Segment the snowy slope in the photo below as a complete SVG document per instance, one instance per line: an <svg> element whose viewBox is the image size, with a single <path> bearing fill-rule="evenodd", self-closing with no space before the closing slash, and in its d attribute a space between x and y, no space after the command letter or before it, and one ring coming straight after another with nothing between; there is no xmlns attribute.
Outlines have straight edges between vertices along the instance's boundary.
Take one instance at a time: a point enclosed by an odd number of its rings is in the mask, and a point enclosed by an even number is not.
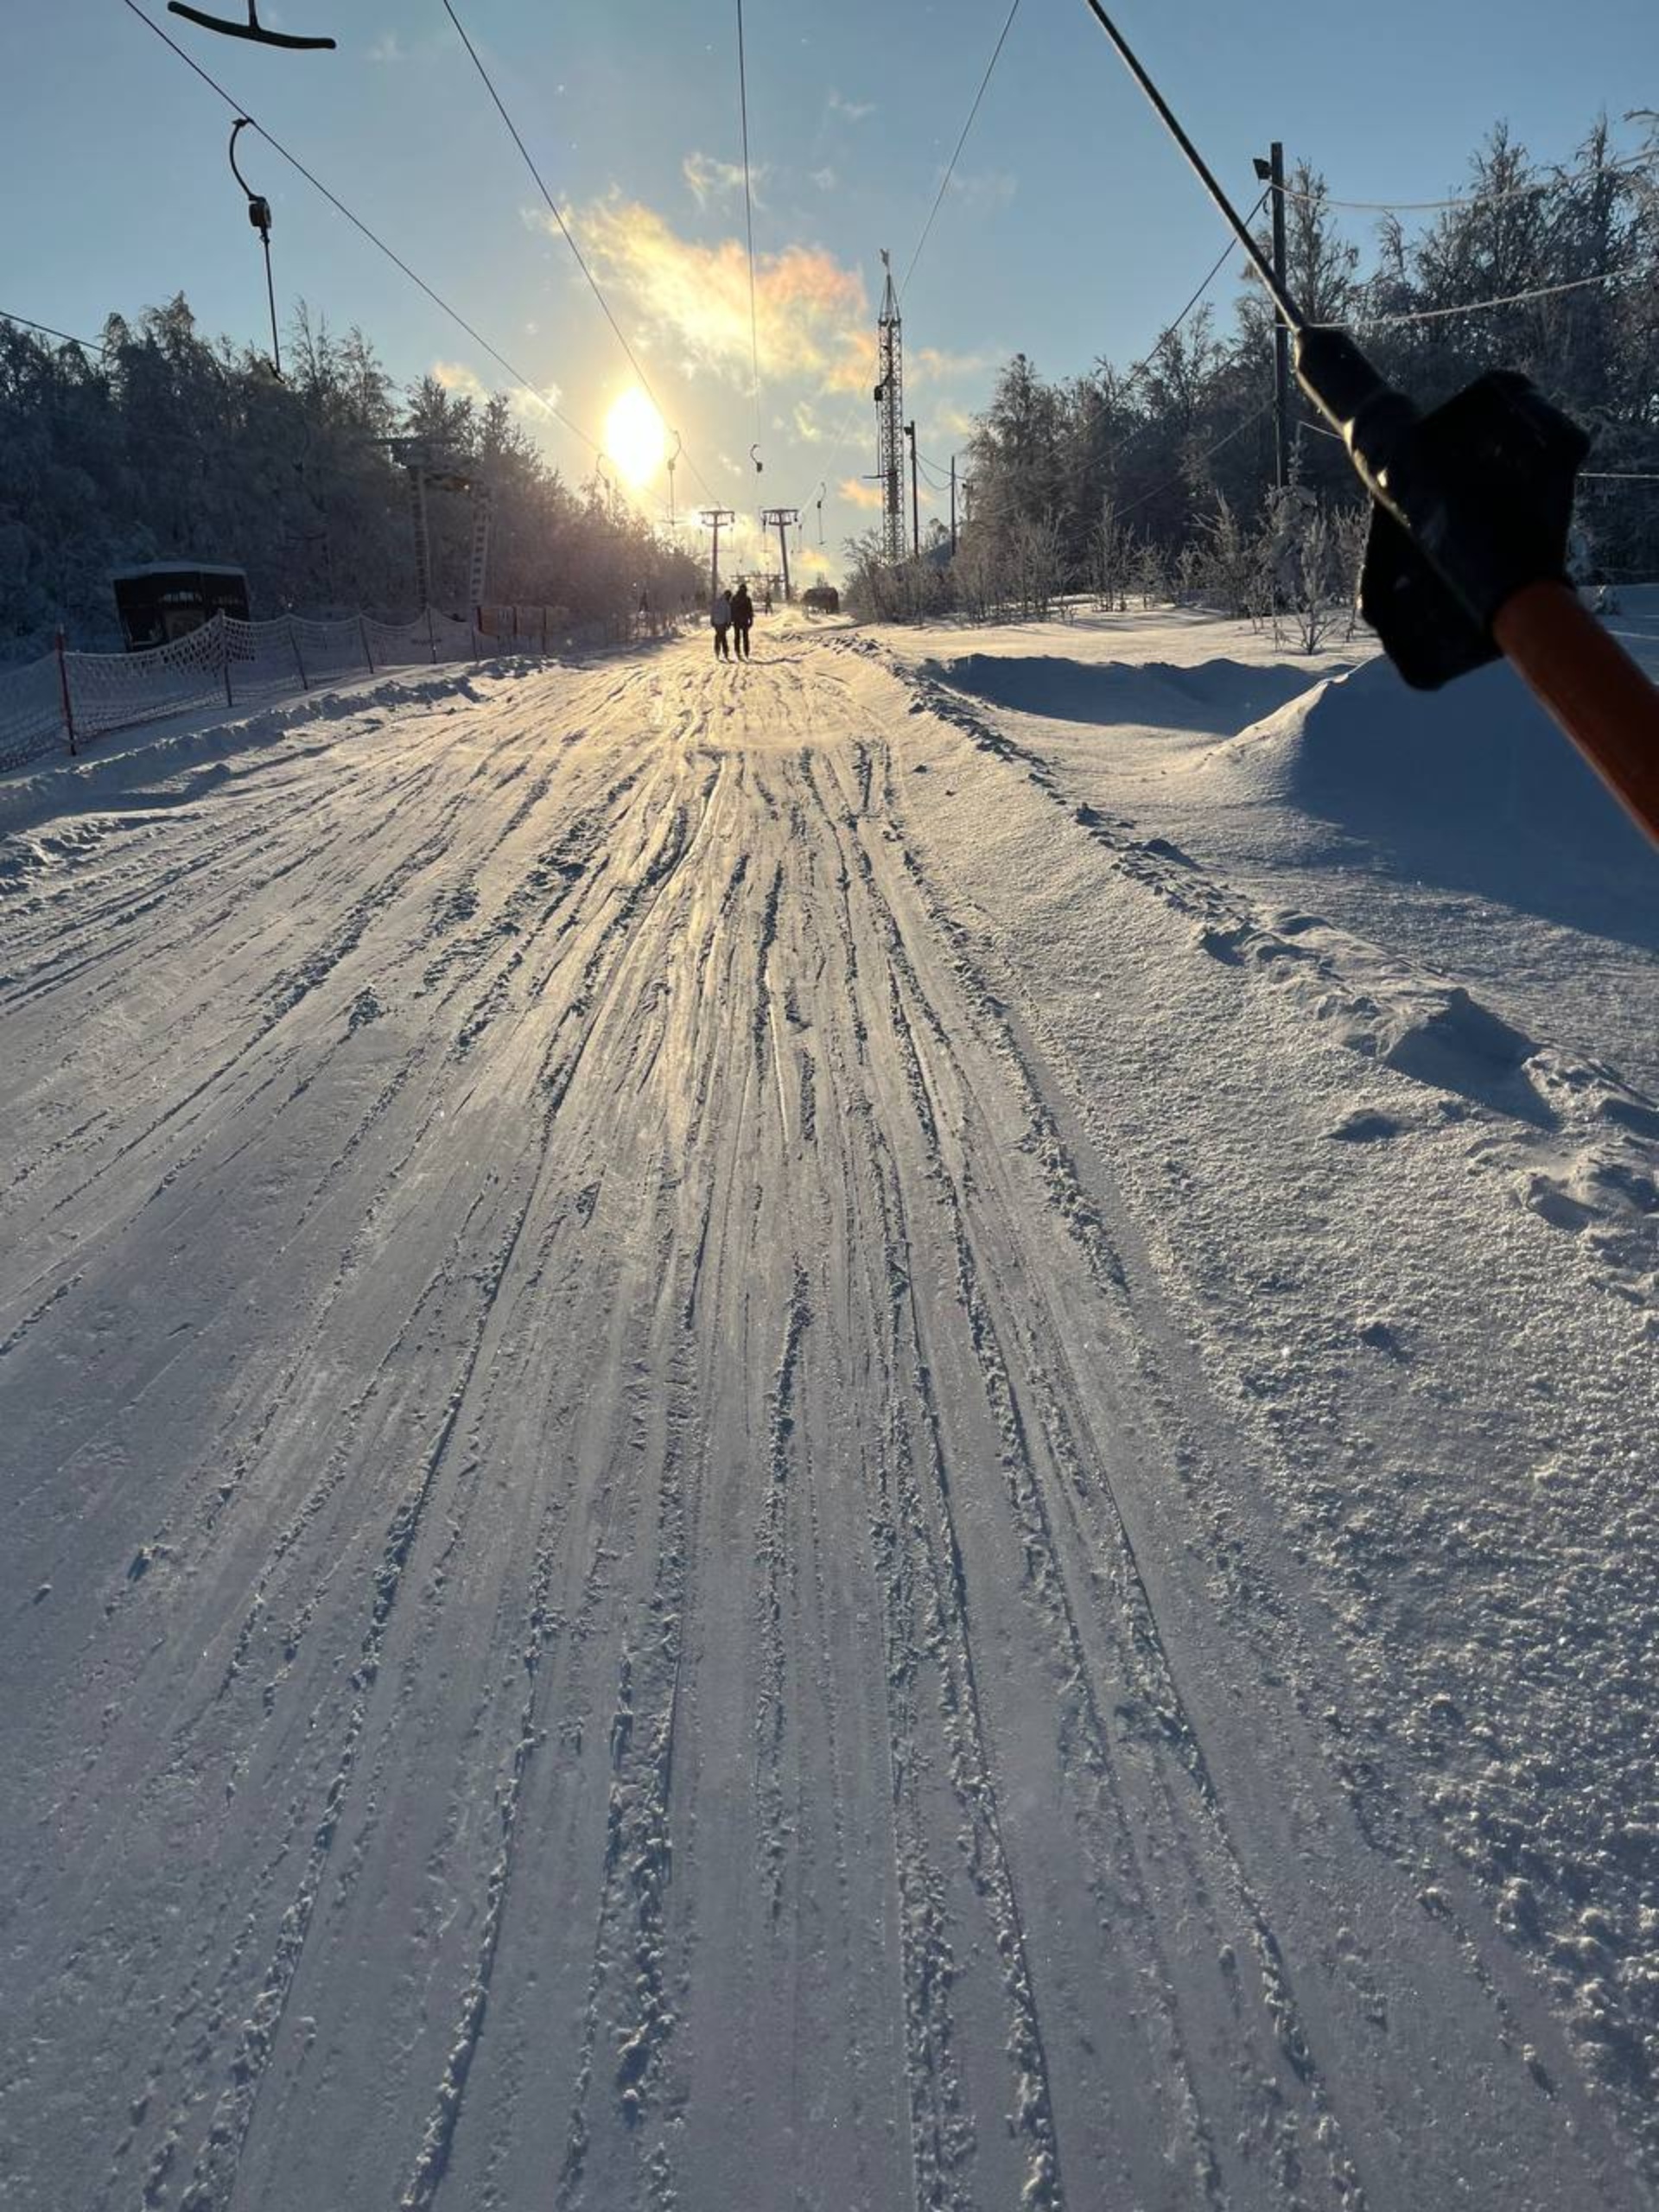
<svg viewBox="0 0 1659 2212"><path fill-rule="evenodd" d="M769 630L751 668L711 667L699 642L600 671L471 681L321 721L131 752L0 795L0 1127L9 1154L0 1239L4 1738L0 2191L22 2207L1635 2207L1653 2202L1659 1828L1649 1721L1656 1573L1645 1543L1656 1403L1649 1108L1615 1067L1342 916L1267 895L1277 861L1178 844L1236 734L1298 692L1195 625L1184 642L1117 633L1114 652L1192 673L1135 677L1142 721L1088 714L1097 671L1063 671L1064 721L943 680L842 631Z"/></svg>

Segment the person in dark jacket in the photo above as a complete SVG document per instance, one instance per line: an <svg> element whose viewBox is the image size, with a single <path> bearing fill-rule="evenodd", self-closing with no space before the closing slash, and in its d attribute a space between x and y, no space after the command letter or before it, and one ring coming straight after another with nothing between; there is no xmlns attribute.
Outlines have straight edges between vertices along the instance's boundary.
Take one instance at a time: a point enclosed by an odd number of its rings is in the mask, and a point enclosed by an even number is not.
<svg viewBox="0 0 1659 2212"><path fill-rule="evenodd" d="M717 590L711 602L710 619L714 633L715 658L728 658L728 633L732 620L732 598L723 590Z"/></svg>
<svg viewBox="0 0 1659 2212"><path fill-rule="evenodd" d="M741 580L731 598L731 612L734 633L738 656L746 660L750 658L750 634L754 618L754 607L746 583Z"/></svg>

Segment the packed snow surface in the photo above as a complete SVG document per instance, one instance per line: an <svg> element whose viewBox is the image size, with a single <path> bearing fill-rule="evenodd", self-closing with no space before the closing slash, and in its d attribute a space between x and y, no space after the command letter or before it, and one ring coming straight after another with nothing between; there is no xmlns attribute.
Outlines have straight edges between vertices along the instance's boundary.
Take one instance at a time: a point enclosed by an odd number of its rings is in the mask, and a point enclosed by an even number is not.
<svg viewBox="0 0 1659 2212"><path fill-rule="evenodd" d="M1311 658L1192 613L918 635L764 625L753 665L712 664L705 636L589 669L485 670L155 736L0 784L0 2197L22 2212L416 2212L416 2208L1370 2212L1652 2207L1659 2167L1659 1561L1651 1536L1659 1413L1659 866L1500 671L1421 702L1353 643Z"/></svg>

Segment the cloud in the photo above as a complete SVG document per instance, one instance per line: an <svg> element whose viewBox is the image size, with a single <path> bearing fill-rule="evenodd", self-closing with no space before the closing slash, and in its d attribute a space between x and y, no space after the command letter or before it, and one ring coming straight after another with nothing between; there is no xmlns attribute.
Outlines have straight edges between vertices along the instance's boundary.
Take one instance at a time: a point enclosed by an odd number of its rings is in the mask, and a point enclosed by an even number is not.
<svg viewBox="0 0 1659 2212"><path fill-rule="evenodd" d="M550 381L532 391L521 385L508 386L505 395L514 416L530 428L547 429L553 419L550 410L558 407L563 397L562 386ZM481 407L494 395L493 390L468 364L439 359L432 363L429 373L446 391L461 398L469 399Z"/></svg>
<svg viewBox="0 0 1659 2212"><path fill-rule="evenodd" d="M407 58L406 51L402 46L397 30L391 29L382 33L367 49L367 58L373 63L390 63L400 61Z"/></svg>
<svg viewBox="0 0 1659 2212"><path fill-rule="evenodd" d="M855 124L868 119L877 111L874 102L861 103L846 99L836 89L831 88L828 95L827 104L828 111L848 123Z"/></svg>
<svg viewBox="0 0 1659 2212"><path fill-rule="evenodd" d="M821 192L828 193L836 189L839 181L837 174L833 167L826 165L810 173L810 181Z"/></svg>
<svg viewBox="0 0 1659 2212"><path fill-rule="evenodd" d="M1004 171L988 171L975 175L957 171L951 177L951 191L969 210L984 212L1007 206L1018 192L1018 180L1013 174Z"/></svg>
<svg viewBox="0 0 1659 2212"><path fill-rule="evenodd" d="M742 164L724 162L694 150L684 156L681 168L686 181L700 206L741 194L745 182ZM762 188L769 180L770 169L764 165L752 165L749 175L751 197L757 207L763 205Z"/></svg>
<svg viewBox="0 0 1659 2212"><path fill-rule="evenodd" d="M908 348L905 362L906 381L930 385L973 378L1001 366L1006 357L998 352L958 353L927 346Z"/></svg>
<svg viewBox="0 0 1659 2212"><path fill-rule="evenodd" d="M840 497L855 506L870 510L879 510L883 505L883 492L880 483L848 476L836 487Z"/></svg>
<svg viewBox="0 0 1659 2212"><path fill-rule="evenodd" d="M964 439L971 435L976 426L975 418L965 410L952 404L945 404L935 409L934 421L940 431L949 438Z"/></svg>
<svg viewBox="0 0 1659 2212"><path fill-rule="evenodd" d="M489 397L488 389L473 369L467 364L440 359L432 362L429 373L445 391L481 402Z"/></svg>
<svg viewBox="0 0 1659 2212"><path fill-rule="evenodd" d="M578 227L586 254L601 282L624 296L656 340L677 346L687 371L710 372L743 391L751 380L751 330L748 262L742 242L734 237L709 244L683 238L653 209L614 195L587 210ZM797 379L829 392L857 391L874 378L874 340L862 277L817 246L794 245L756 257L755 323L762 382Z"/></svg>

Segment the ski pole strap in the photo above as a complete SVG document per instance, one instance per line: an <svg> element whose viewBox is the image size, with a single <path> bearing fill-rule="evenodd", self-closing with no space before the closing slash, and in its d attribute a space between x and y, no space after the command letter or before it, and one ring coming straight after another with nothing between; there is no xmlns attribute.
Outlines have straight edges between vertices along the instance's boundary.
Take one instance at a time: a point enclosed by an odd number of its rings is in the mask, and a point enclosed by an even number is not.
<svg viewBox="0 0 1659 2212"><path fill-rule="evenodd" d="M1516 591L1493 619L1492 633L1505 656L1637 823L1659 844L1659 693L1637 664L1566 584L1541 582Z"/></svg>

